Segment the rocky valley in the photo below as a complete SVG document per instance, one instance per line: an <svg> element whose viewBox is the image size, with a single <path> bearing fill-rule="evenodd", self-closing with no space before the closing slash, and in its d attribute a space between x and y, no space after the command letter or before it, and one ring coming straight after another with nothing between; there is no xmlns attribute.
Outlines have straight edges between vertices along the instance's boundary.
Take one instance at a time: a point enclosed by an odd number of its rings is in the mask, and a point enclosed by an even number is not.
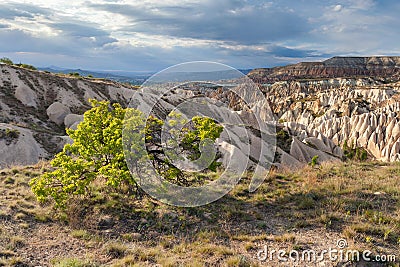
<svg viewBox="0 0 400 267"><path fill-rule="evenodd" d="M277 148L274 165L294 167L309 163L317 155L319 162L341 160L355 156L386 161L400 161L400 104L399 57L372 57L370 58L333 58L323 62L311 63L303 63L270 69L256 69L247 74L260 87L277 123ZM0 80L0 166L33 164L42 159L50 159L69 140L65 133L65 128L75 128L83 118L82 114L89 108L88 99L109 100L126 106L137 88L129 85L106 80L71 76L31 70L3 64L0 68L1 73ZM207 90L206 95L227 103L236 110L242 110L239 98L230 92L220 88ZM256 115L262 117L264 112L262 108L255 111Z"/></svg>

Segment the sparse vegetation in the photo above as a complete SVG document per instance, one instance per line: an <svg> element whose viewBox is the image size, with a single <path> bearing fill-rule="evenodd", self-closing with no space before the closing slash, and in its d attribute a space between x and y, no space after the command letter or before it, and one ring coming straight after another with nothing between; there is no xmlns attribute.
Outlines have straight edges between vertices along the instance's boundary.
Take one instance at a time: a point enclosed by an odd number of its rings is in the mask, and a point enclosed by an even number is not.
<svg viewBox="0 0 400 267"><path fill-rule="evenodd" d="M351 247L370 250L374 253L397 254L400 236L399 222L400 184L400 163L386 163L349 161L334 164L321 163L317 169L307 166L297 171L274 171L256 192L250 194L247 190L250 179L244 178L230 194L216 202L203 207L183 208L167 206L146 196L140 199L132 198L118 191L107 191L97 184L94 193L64 210L53 211L51 203L40 206L30 192L28 181L48 168L46 164L23 168L19 167L1 170L0 177L0 257L3 265L19 262L23 264L28 262L24 255L31 255L37 265L43 265L46 255L54 255L48 259L55 266L124 266L135 265L145 266L159 264L163 266L199 266L219 264L223 266L252 266L263 265L253 258L264 244L271 248L304 249L309 248L322 249L329 245L334 246L337 239L345 238ZM34 218L39 214L46 214L52 220L38 221ZM10 177L15 181L11 184L5 183ZM76 229L71 227L79 225Z"/></svg>
<svg viewBox="0 0 400 267"><path fill-rule="evenodd" d="M33 70L37 70L37 68L32 65L28 64L22 63L15 64L10 58L4 57L2 58L0 58L0 63L4 63L4 64L16 66L27 69Z"/></svg>
<svg viewBox="0 0 400 267"><path fill-rule="evenodd" d="M15 64L16 66L27 69L32 70L37 70L37 68L32 65L23 63L18 63L20 64Z"/></svg>
<svg viewBox="0 0 400 267"><path fill-rule="evenodd" d="M100 265L98 265L88 260L84 260L75 258L64 258L66 259L56 260L54 262L54 267L96 267Z"/></svg>
<svg viewBox="0 0 400 267"><path fill-rule="evenodd" d="M0 129L0 140L3 139L5 140L6 144L7 145L8 145L16 141L19 137L20 133L18 130L14 129L11 129L8 128L4 129Z"/></svg>
<svg viewBox="0 0 400 267"><path fill-rule="evenodd" d="M68 74L68 75L76 77L81 77L80 73L78 72L71 72L69 73Z"/></svg>

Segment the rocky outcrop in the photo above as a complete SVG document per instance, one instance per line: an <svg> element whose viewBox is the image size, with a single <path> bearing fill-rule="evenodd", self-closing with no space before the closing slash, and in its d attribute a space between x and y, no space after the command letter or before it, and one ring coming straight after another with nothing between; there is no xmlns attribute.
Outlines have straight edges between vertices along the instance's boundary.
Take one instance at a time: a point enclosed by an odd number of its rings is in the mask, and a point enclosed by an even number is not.
<svg viewBox="0 0 400 267"><path fill-rule="evenodd" d="M9 133L15 133L9 138L0 138L0 167L18 165L25 165L37 163L41 159L45 158L49 156L49 154L35 138L34 136L34 132L28 129L23 128L8 124L0 123L0 131L5 131Z"/></svg>
<svg viewBox="0 0 400 267"><path fill-rule="evenodd" d="M83 121L83 115L73 114L68 114L64 119L64 124L66 128L69 128L74 130L76 129L78 124L82 121Z"/></svg>
<svg viewBox="0 0 400 267"><path fill-rule="evenodd" d="M70 108L65 105L61 103L57 102L55 102L49 106L46 111L47 114L50 120L55 123L59 125L62 125L66 116L71 113Z"/></svg>
<svg viewBox="0 0 400 267"><path fill-rule="evenodd" d="M4 64L0 66L0 167L16 164L30 164L35 163L41 159L48 159L61 150L64 144L70 141L65 132L65 128L75 128L83 118L82 114L91 107L87 99L93 98L115 102L127 105L134 91L132 87L111 81L91 79L80 77L73 77L66 75L59 75L38 71L34 71ZM15 130L21 133L12 140L6 136L2 138L1 130L9 132Z"/></svg>
<svg viewBox="0 0 400 267"><path fill-rule="evenodd" d="M400 90L397 82L384 82L370 78L356 79L340 79L335 79L315 81L304 86L296 82L279 82L268 86L267 95L278 121L283 125L288 128L291 133L304 143L308 143L320 150L341 157L339 148L345 145L362 148L366 150L371 158L387 161L395 161L399 159L400 115Z"/></svg>

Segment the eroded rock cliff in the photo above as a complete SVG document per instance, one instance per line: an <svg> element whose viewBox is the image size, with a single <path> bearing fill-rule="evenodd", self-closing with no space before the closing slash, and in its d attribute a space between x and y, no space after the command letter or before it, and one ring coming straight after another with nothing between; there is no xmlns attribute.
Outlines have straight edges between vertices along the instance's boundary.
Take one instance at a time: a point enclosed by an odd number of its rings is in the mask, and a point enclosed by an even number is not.
<svg viewBox="0 0 400 267"><path fill-rule="evenodd" d="M41 159L48 159L61 149L68 139L65 135L65 127L75 127L82 119L82 113L91 107L87 100L91 98L120 102L122 105L127 104L133 92L132 88L110 81L71 77L64 75L59 75L38 71L34 71L7 65L0 65L0 131L4 132L0 136L0 167L16 164L30 164L35 163Z"/></svg>
<svg viewBox="0 0 400 267"><path fill-rule="evenodd" d="M362 156L385 161L400 161L400 57L337 58L317 63L303 63L270 69L259 69L251 71L249 75L259 86L263 95L249 95L250 100L266 102L271 107L267 110L263 104L247 111L244 104L231 90L218 86L200 90L188 89L177 90L164 98L160 109L166 112L184 98L202 94L228 104L246 122L253 142L256 146L269 145L259 137L254 121L255 116L269 124L272 120L276 125L276 142L275 165L296 167L310 162L317 155L319 162L345 159L350 150L362 150L366 154ZM82 114L90 107L87 99L92 98L119 102L126 106L136 89L130 86L110 81L67 76L29 70L7 65L0 65L0 167L15 164L31 164L43 159L48 159L61 149L65 143L70 141L65 135L65 128L75 128L83 118Z"/></svg>

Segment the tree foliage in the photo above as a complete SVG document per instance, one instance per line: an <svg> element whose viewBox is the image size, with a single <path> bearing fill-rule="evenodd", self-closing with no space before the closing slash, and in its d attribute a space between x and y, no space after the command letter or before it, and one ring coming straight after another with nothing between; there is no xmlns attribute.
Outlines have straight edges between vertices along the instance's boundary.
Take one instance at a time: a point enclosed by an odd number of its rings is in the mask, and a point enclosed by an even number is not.
<svg viewBox="0 0 400 267"><path fill-rule="evenodd" d="M126 113L130 111L128 123L131 130L128 138L132 138L132 151L143 151L139 153L133 152L131 160L139 162L146 157L151 160L155 168L163 177L178 184L185 184L185 173L175 166L173 162L166 157L161 138L161 132L164 122L153 115L146 119L138 109L124 109L118 103L110 105L107 101L90 100L93 108L85 112L84 119L78 126L76 130L67 129L67 133L73 142L64 146L63 150L51 161L52 170L32 180L30 184L39 201L44 201L50 198L54 199L57 205L63 206L71 196L88 194L96 180L102 182L107 186L118 188L122 185L131 189L137 189L137 185L128 168L124 156L122 134L124 120ZM195 159L200 154L201 140L215 140L221 133L223 128L211 119L206 117L194 117L189 125L183 129L180 135L180 148L185 151ZM208 169L215 170L218 165L215 159ZM138 146L145 142L147 151L141 150Z"/></svg>
<svg viewBox="0 0 400 267"><path fill-rule="evenodd" d="M106 184L116 187L122 182L133 183L132 178L125 163L122 148L122 122L126 111L118 104L113 104L113 108L110 111L108 102L99 102L92 100L91 103L93 108L84 113L84 120L78 125L77 130L67 129L67 133L74 142L71 144L66 144L61 152L55 156L51 163L55 170L47 173L38 178L33 179L31 183L32 189L41 202L51 196L59 205L68 199L70 195L85 194L89 189L90 184L97 178L101 177L106 180Z"/></svg>

